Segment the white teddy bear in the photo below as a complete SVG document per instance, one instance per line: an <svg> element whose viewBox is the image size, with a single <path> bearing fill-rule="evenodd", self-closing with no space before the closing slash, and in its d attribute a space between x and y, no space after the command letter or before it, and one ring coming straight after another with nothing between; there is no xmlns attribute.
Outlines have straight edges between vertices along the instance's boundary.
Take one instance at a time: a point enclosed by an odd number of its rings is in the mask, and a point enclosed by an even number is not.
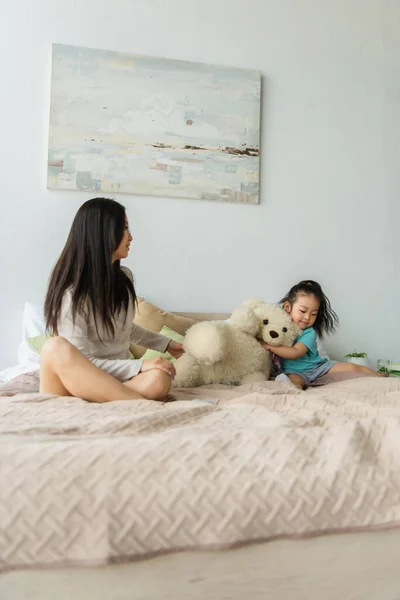
<svg viewBox="0 0 400 600"><path fill-rule="evenodd" d="M271 365L271 355L260 344L258 340L262 340L271 345L292 345L300 330L283 308L275 304L269 304L257 299L248 299L233 312L229 321L208 321L197 323L187 330L184 342L185 353L176 361L176 375L173 387L194 387L215 383L237 385L269 380Z"/></svg>

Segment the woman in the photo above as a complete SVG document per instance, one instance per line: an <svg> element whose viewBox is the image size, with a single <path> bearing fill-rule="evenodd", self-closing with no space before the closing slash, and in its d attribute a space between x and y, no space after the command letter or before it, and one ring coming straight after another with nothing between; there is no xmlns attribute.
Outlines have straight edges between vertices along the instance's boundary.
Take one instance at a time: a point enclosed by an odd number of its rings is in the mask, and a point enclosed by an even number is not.
<svg viewBox="0 0 400 600"><path fill-rule="evenodd" d="M120 266L120 260L128 256L132 239L124 207L116 201L103 198L95 198L84 203L77 212L65 246L51 276L45 302L46 327L56 335L46 342L41 353L40 384L41 392L64 396L70 395L97 402L127 399L140 399L145 398L161 400L168 394L175 371L173 364L161 357L151 360L130 360L129 345L135 343L163 352L167 351L177 358L183 353L182 345L162 335L154 333L133 324L136 301L132 272L128 269Z"/></svg>

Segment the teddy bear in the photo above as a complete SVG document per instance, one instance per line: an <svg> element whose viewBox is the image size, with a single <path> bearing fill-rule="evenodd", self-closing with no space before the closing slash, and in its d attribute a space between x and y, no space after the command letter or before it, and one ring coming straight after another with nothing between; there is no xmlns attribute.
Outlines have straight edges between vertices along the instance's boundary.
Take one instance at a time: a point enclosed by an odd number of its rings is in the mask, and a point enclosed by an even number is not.
<svg viewBox="0 0 400 600"><path fill-rule="evenodd" d="M301 330L291 319L285 310L276 304L269 304L255 298L247 300L234 310L228 321L206 321L197 323L188 329L184 342L185 353L175 362L176 372L174 387L194 387L215 383L233 385L238 385L269 380L272 359L270 353L263 348L258 340L262 340L271 345L280 345L291 346Z"/></svg>

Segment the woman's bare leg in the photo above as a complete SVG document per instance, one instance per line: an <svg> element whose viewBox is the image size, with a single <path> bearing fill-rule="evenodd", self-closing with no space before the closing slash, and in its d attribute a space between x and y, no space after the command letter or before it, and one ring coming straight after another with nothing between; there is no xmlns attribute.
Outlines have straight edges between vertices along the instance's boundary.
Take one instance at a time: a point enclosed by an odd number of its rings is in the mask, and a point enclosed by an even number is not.
<svg viewBox="0 0 400 600"><path fill-rule="evenodd" d="M40 384L40 392L58 395L70 395L94 402L104 402L116 400L143 399L142 394L123 384L91 363L79 350L64 338L60 337L53 337L46 342L41 351Z"/></svg>
<svg viewBox="0 0 400 600"><path fill-rule="evenodd" d="M129 381L124 382L124 386L139 393L145 398L156 400L164 400L170 390L172 381L170 375L159 369L153 369L142 373L140 373Z"/></svg>
<svg viewBox="0 0 400 600"><path fill-rule="evenodd" d="M329 371L329 373L350 372L354 372L363 373L370 376L379 377L385 376L385 374L380 373L371 369L368 367L348 362L342 363L338 362Z"/></svg>

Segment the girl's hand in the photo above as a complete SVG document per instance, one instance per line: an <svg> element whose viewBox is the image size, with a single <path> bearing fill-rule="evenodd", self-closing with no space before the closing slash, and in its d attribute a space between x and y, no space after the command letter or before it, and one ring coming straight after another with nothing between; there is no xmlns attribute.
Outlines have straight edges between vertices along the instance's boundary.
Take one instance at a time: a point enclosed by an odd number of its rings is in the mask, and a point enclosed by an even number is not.
<svg viewBox="0 0 400 600"><path fill-rule="evenodd" d="M184 349L182 344L177 342L171 339L167 347L167 351L175 358L177 359L184 353Z"/></svg>
<svg viewBox="0 0 400 600"><path fill-rule="evenodd" d="M259 340L260 345L266 350L268 351L268 350L272 352L274 351L272 346L271 346L267 343L262 340Z"/></svg>
<svg viewBox="0 0 400 600"><path fill-rule="evenodd" d="M153 369L157 369L161 370L165 372L173 378L176 373L174 365L169 361L161 357L156 357L158 358L148 360L144 360L141 367L140 372L145 372L149 371Z"/></svg>

